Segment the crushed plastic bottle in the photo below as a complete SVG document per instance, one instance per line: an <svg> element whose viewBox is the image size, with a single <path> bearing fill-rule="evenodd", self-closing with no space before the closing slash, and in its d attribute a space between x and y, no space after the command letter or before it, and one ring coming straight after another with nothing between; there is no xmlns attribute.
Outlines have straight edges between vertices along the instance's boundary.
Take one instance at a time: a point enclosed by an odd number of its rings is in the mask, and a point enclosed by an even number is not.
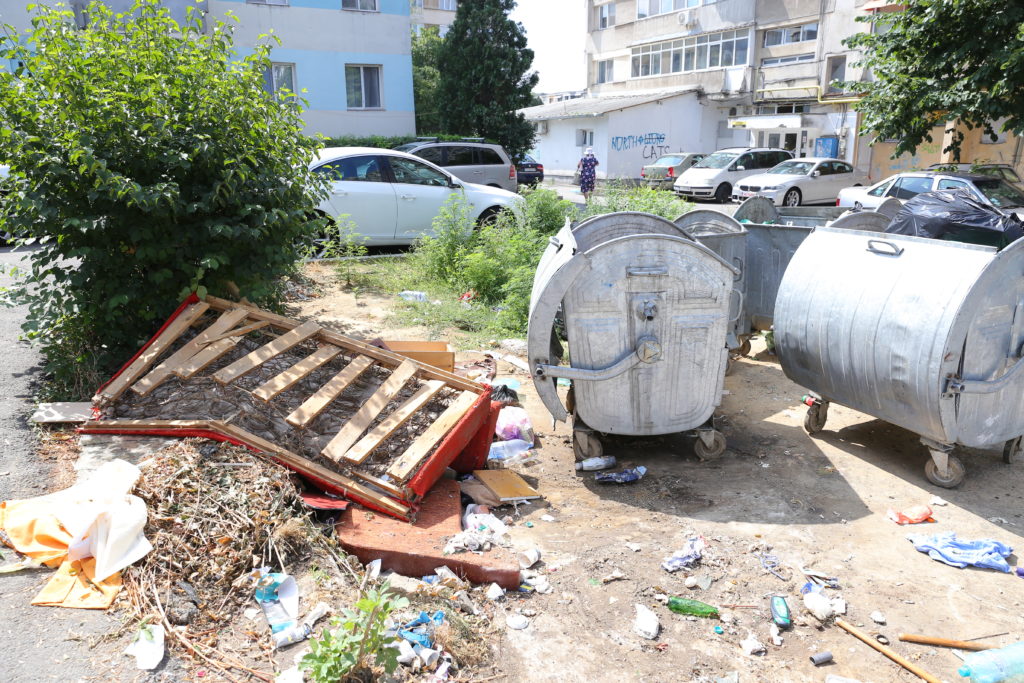
<svg viewBox="0 0 1024 683"><path fill-rule="evenodd" d="M700 601L673 596L669 598L667 605L670 610L678 614L691 615L706 618L719 617L719 612L718 608Z"/></svg>
<svg viewBox="0 0 1024 683"><path fill-rule="evenodd" d="M958 672L962 678L969 678L972 683L1008 683L1012 681L1024 680L1024 641L1001 648L976 652L968 654Z"/></svg>
<svg viewBox="0 0 1024 683"><path fill-rule="evenodd" d="M495 442L491 444L488 456L488 460L506 460L529 450L533 448L533 443L520 439L514 439L512 440Z"/></svg>
<svg viewBox="0 0 1024 683"><path fill-rule="evenodd" d="M576 463L576 470L581 471L597 471L612 468L617 464L616 457L611 455L588 458Z"/></svg>
<svg viewBox="0 0 1024 683"><path fill-rule="evenodd" d="M399 293L400 298L406 301L418 301L422 302L427 301L427 296L426 292L420 291L407 290Z"/></svg>

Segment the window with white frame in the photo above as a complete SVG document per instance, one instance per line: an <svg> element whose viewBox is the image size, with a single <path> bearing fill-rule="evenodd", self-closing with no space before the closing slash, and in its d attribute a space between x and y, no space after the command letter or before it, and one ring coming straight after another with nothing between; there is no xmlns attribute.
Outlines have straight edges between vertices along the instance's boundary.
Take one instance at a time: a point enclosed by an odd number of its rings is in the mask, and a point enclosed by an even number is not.
<svg viewBox="0 0 1024 683"><path fill-rule="evenodd" d="M453 11L457 11L457 0L439 0L439 9L444 10Z"/></svg>
<svg viewBox="0 0 1024 683"><path fill-rule="evenodd" d="M748 57L748 35L746 31L738 30L711 34L633 48L632 53L631 74L633 78L703 70L707 69L746 65Z"/></svg>
<svg viewBox="0 0 1024 683"><path fill-rule="evenodd" d="M382 109L381 97L380 66L362 65L346 65L345 70L347 109Z"/></svg>
<svg viewBox="0 0 1024 683"><path fill-rule="evenodd" d="M610 82L613 80L613 61L612 59L597 61L596 78L595 83L600 84Z"/></svg>
<svg viewBox="0 0 1024 683"><path fill-rule="evenodd" d="M797 63L813 62L815 58L814 52L805 54L793 55L778 57L762 58L761 65L765 67L772 66L776 66Z"/></svg>
<svg viewBox="0 0 1024 683"><path fill-rule="evenodd" d="M378 0L342 0L342 10L349 10L378 11Z"/></svg>
<svg viewBox="0 0 1024 683"><path fill-rule="evenodd" d="M817 38L818 30L818 23L814 22L803 25L765 30L763 43L764 47L768 47L814 40Z"/></svg>
<svg viewBox="0 0 1024 683"><path fill-rule="evenodd" d="M594 131L587 129L576 129L576 146L581 147L588 147L593 145L594 135Z"/></svg>
<svg viewBox="0 0 1024 683"><path fill-rule="evenodd" d="M295 65L292 63L282 63L272 62L270 70L270 84L271 90L280 100L283 92L296 93L295 78Z"/></svg>
<svg viewBox="0 0 1024 683"><path fill-rule="evenodd" d="M685 9L697 7L701 4L701 0L637 0L637 18L640 19L651 16L655 16ZM705 4L708 4L708 0L705 0Z"/></svg>
<svg viewBox="0 0 1024 683"><path fill-rule="evenodd" d="M610 2L596 7L596 27L599 29L604 29L609 28L615 25L615 2Z"/></svg>

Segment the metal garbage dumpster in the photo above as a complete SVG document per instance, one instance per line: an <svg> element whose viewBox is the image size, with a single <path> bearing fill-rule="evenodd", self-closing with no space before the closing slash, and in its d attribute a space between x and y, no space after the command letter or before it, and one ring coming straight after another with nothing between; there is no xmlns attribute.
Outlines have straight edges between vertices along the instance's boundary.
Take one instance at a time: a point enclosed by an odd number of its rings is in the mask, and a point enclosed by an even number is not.
<svg viewBox="0 0 1024 683"><path fill-rule="evenodd" d="M982 449L1002 445L1006 461L1021 452L1024 414L1024 238L998 252L993 248L914 237L818 227L798 248L780 285L775 313L775 343L782 369L789 378L812 392L804 427L812 434L824 428L830 402L839 403L915 432L932 455L924 470L929 481L942 487L956 487L964 478L964 466L950 452L955 444Z"/></svg>
<svg viewBox="0 0 1024 683"><path fill-rule="evenodd" d="M725 437L713 427L712 416L721 399L728 352L726 346L730 307L739 293L732 285L738 270L707 247L681 233L670 221L646 214L621 213L602 216L563 229L550 241L538 267L531 296L528 342L530 368L539 397L557 421L573 416L573 445L578 459L600 455L602 447L596 432L623 435L658 435L695 430L698 438L694 449L702 460L719 456L725 449ZM560 365L560 346L552 332L560 306L571 365ZM557 391L559 377L572 381L566 407Z"/></svg>

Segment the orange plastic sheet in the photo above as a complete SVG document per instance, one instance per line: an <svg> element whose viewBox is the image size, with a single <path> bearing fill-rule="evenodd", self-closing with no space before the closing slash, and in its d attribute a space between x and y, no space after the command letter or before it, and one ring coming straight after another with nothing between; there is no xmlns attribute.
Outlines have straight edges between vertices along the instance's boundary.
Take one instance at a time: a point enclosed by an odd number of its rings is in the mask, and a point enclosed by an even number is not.
<svg viewBox="0 0 1024 683"><path fill-rule="evenodd" d="M117 573L100 582L95 580L96 563L93 557L78 561L64 561L56 573L33 600L31 604L39 606L49 606L90 609L108 609L113 602L122 586L121 575Z"/></svg>

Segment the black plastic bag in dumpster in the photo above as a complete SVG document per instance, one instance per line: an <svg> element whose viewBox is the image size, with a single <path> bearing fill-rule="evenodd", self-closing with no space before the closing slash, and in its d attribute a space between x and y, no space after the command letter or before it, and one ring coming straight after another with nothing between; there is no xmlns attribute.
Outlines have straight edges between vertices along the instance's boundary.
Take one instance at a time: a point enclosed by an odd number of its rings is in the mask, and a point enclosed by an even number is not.
<svg viewBox="0 0 1024 683"><path fill-rule="evenodd" d="M919 194L905 203L886 229L887 233L908 235L956 241L1000 247L1004 247L1024 235L1024 225L1016 215L1005 213L976 199L968 190L954 189Z"/></svg>

